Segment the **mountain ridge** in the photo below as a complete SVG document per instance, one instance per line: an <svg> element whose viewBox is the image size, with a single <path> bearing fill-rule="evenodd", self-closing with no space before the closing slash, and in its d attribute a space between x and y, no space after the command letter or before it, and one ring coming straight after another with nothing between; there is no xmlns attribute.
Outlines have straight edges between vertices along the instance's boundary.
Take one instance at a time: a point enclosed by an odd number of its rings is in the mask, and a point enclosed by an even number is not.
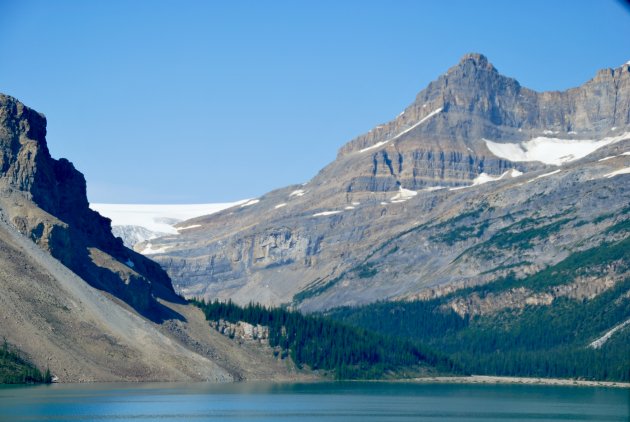
<svg viewBox="0 0 630 422"><path fill-rule="evenodd" d="M340 148L337 159L323 168L310 182L274 190L252 203L186 222L199 226L181 236L157 238L151 245L161 251L153 256L171 274L177 290L187 296L231 298L243 304L253 300L268 304L292 303L305 311L405 297L439 286L489 282L498 275L481 274L485 263L479 257L471 268L454 259L466 250L464 245L487 239L476 237L497 234L507 226L507 219L543 222L547 217L559 225L560 240L551 243L552 253L532 249L533 264L521 265L519 271L536 271L565 257L563 250L591 240L570 235L573 223L564 226L553 217L574 208L573 220L604 211L596 201L581 203L578 194L591 198L595 188L607 190L602 179L613 185L617 195L607 207L625 218L622 203L629 195L623 184L630 125L630 65L601 71L579 88L539 93L523 87L514 79L501 76L483 55L468 55L418 94L415 101L399 116L379 129L360 136ZM353 270L366 263L377 245L385 245L410 232L426 233L414 243L402 244L384 260L401 259L400 268L388 267L381 272ZM454 243L446 238L448 226L442 225L442 235L434 234L433 224L472 213L491 220L475 222L480 228ZM522 150L526 160L503 158L492 153L489 142ZM560 167L531 159L563 148L568 152L557 157ZM602 226L590 225L579 230L579 236L590 236ZM547 204L545 198L558 197L557 204ZM510 216L509 209L519 210L518 216Z"/></svg>
<svg viewBox="0 0 630 422"><path fill-rule="evenodd" d="M46 118L14 98L0 94L0 321L0 337L42 371L46 368L61 382L132 381L201 381L224 382L246 379L298 379L313 376L296 370L290 363L275 358L269 346L233 341L211 330L201 311L174 293L170 278L155 262L125 247L122 240L111 235L111 221L88 207L85 178L67 159L52 159L46 144Z"/></svg>

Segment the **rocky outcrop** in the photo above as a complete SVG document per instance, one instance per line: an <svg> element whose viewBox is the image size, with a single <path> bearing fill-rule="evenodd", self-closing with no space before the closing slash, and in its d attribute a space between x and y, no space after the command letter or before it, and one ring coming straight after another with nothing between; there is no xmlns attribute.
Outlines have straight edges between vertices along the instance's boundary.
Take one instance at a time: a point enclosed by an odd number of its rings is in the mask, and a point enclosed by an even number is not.
<svg viewBox="0 0 630 422"><path fill-rule="evenodd" d="M89 208L84 177L67 159L52 159L46 143L46 120L44 116L27 107L12 97L0 94L0 205L5 219L90 284L121 299L146 316L160 319L163 311L155 299L159 297L175 297L169 277L156 263L125 247L120 239L112 235L110 221Z"/></svg>
<svg viewBox="0 0 630 422"><path fill-rule="evenodd" d="M221 319L217 321L210 321L210 326L214 328L223 335L233 338L250 341L257 341L264 343L269 337L269 327L260 325L255 325L242 321L234 323Z"/></svg>
<svg viewBox="0 0 630 422"><path fill-rule="evenodd" d="M401 115L344 145L335 159L307 183L272 191L252 202L181 224L199 226L180 235L151 240L152 256L171 274L176 289L184 295L235 300L242 303L292 304L308 311L343 305L357 305L375 301L430 297L459 288L488 283L513 271L518 277L533 273L565 258L570 253L628 234L624 231L612 233L613 227L628 218L627 170L630 133L630 65L598 72L595 78L579 87L562 92L537 93L500 74L485 57L472 53L427 87ZM532 159L518 159L531 146L542 145L542 151ZM557 154L552 165L545 155Z"/></svg>

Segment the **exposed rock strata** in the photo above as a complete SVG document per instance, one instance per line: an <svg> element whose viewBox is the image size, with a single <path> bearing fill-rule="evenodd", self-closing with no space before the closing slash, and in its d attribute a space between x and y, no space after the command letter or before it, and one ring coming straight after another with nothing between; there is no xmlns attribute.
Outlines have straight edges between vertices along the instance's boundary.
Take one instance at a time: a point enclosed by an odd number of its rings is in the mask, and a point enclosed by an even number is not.
<svg viewBox="0 0 630 422"><path fill-rule="evenodd" d="M604 70L580 87L561 92L537 93L500 74L483 56L471 54L430 84L401 115L342 146L336 159L305 185L291 186L268 193L251 206L237 207L181 224L200 224L195 230L151 241L153 249L163 248L163 253L152 255L170 274L177 290L187 296L231 298L244 304L252 300L270 304L291 303L307 311L342 305L355 305L381 300L429 296L435 292L490 282L512 271L522 277L563 259L572 251L583 250L627 233L610 233L609 228L628 218L628 175L614 173L630 166L630 142L621 134L630 132L630 65ZM539 137L570 140L563 148L571 149L571 142L616 137L614 141L579 160L566 159L561 167L534 161L513 161L493 155L485 140L512 145Z"/></svg>

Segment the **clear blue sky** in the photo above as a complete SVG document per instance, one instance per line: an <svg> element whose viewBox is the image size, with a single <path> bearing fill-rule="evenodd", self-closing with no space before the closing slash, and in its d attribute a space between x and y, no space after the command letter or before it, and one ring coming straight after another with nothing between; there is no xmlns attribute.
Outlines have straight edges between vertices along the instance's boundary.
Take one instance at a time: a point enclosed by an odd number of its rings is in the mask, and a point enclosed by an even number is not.
<svg viewBox="0 0 630 422"><path fill-rule="evenodd" d="M220 202L258 196L274 188L306 181L335 157L338 148L350 139L397 115L426 84L455 64L465 52L483 52L501 72L538 91L564 89L581 84L601 68L616 67L630 59L630 12L615 0L567 1L307 1L58 1L0 0L0 92L12 95L48 116L48 140L53 157L67 157L86 175L91 202L168 203Z"/></svg>

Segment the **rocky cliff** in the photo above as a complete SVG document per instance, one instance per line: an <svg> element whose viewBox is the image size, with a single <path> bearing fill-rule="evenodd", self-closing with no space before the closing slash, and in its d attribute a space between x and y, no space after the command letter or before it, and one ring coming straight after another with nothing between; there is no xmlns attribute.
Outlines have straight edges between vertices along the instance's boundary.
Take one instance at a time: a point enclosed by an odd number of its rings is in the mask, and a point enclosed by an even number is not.
<svg viewBox="0 0 630 422"><path fill-rule="evenodd" d="M86 192L86 183L82 174L66 159L55 160L50 155L46 142L46 120L44 116L27 107L12 97L0 94L0 204L6 220L93 286L113 294L147 316L160 318L159 306L155 299L161 296L174 296L169 277L158 265L143 256L124 247L121 240L112 235L110 221L89 208Z"/></svg>
<svg viewBox="0 0 630 422"><path fill-rule="evenodd" d="M568 253L627 235L625 231L610 233L611 227L627 219L630 115L630 65L603 70L582 86L562 92L535 92L500 74L483 55L469 54L417 95L416 100L391 122L380 125L342 147L336 159L306 184L286 187L219 213L180 224L195 227L175 236L167 236L151 241L153 256L170 274L177 290L187 296L232 298L245 304L251 300L274 304L287 303L310 310L388 300L430 296L446 290L487 283L512 271L521 276L534 273L565 258Z"/></svg>
<svg viewBox="0 0 630 422"><path fill-rule="evenodd" d="M51 158L46 142L46 118L13 98L0 94L0 322L0 335L43 371L46 367L62 382L129 381L230 381L246 379L294 379L302 376L291 369L291 365L275 358L270 346L262 344L239 344L212 329L199 309L186 303L174 293L169 277L155 262L123 246L122 241L112 235L110 221L88 207L85 179L68 160Z"/></svg>

